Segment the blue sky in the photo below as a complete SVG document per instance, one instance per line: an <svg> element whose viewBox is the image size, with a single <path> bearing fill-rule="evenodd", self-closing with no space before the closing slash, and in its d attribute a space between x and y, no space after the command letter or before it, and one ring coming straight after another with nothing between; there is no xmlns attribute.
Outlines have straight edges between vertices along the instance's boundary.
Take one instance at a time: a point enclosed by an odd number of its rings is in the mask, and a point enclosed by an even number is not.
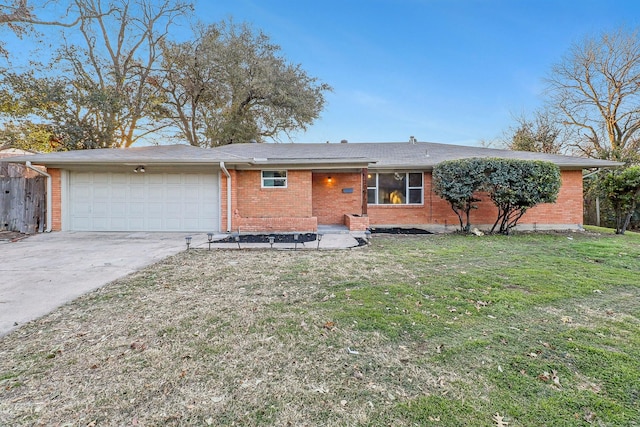
<svg viewBox="0 0 640 427"><path fill-rule="evenodd" d="M339 142L342 138L354 142L386 142L407 141L412 134L420 141L473 145L494 140L513 124L513 115L531 112L543 103L544 78L552 65L560 60L574 42L582 40L585 36L615 29L622 25L632 28L638 26L640 18L640 0L327 0L314 2L305 0L199 0L196 6L197 16L207 24L231 17L237 22L248 22L265 32L291 62L298 63L310 74L333 86L323 114L307 132L295 134L294 142Z"/></svg>

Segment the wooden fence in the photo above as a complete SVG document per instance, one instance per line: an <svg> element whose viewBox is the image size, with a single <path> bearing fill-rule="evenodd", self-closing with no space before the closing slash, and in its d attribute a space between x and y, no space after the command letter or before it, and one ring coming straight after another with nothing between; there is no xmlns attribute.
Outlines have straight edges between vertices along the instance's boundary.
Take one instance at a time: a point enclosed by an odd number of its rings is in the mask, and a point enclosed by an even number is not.
<svg viewBox="0 0 640 427"><path fill-rule="evenodd" d="M46 226L46 177L31 170L22 165L0 162L0 230L5 230L31 234L38 232L43 232Z"/></svg>

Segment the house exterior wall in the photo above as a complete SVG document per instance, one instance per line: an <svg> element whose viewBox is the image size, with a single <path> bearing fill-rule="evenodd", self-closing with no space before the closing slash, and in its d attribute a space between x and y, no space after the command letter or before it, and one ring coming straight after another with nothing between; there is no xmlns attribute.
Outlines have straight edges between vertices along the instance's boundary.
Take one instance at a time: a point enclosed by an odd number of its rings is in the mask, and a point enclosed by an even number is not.
<svg viewBox="0 0 640 427"><path fill-rule="evenodd" d="M287 187L262 188L262 178L260 170L230 170L232 186L232 231L251 232L316 231L318 222L316 217L312 215L312 173L308 170L299 171L290 169L287 173ZM223 228L226 228L227 205L226 200L226 176L223 175L221 185L221 200Z"/></svg>
<svg viewBox="0 0 640 427"><path fill-rule="evenodd" d="M345 214L362 214L361 176L357 173L313 173L309 171L288 171L288 188L261 188L261 172L229 170L232 183L232 229L228 231L256 232L279 231L317 231L317 224L345 224ZM454 229L459 226L458 219L447 202L432 192L431 172L424 172L424 204L415 206L403 205L368 205L368 221L371 226L420 226L431 229ZM546 225L581 225L583 221L582 170L561 172L562 185L557 203L540 205L529 210L518 223L526 226L542 228ZM52 231L62 230L62 215L61 170L52 168L46 170L52 177ZM471 221L474 226L492 225L498 213L488 197L480 195L479 209L471 211ZM227 231L227 176L221 173L220 186L220 206L221 230ZM354 188L353 193L342 193L342 188ZM326 185L329 174L332 178L332 186Z"/></svg>
<svg viewBox="0 0 640 427"><path fill-rule="evenodd" d="M448 203L433 192L432 185L432 177L430 172L424 172L424 204L419 206L397 205L369 205L368 212L371 226L433 226L446 229L459 227L459 220ZM520 226L534 226L581 225L583 220L582 171L561 171L562 184L556 204L543 204L530 209L519 221ZM485 226L493 224L497 216L497 209L486 195L479 194L478 208L471 211L470 219L473 226Z"/></svg>
<svg viewBox="0 0 640 427"><path fill-rule="evenodd" d="M360 172L352 173L336 173L326 172L321 173L315 172L312 175L312 215L318 218L318 224L326 224L330 225L337 224L345 224L345 214L351 214L362 215L362 177ZM346 189L347 192L342 192Z"/></svg>

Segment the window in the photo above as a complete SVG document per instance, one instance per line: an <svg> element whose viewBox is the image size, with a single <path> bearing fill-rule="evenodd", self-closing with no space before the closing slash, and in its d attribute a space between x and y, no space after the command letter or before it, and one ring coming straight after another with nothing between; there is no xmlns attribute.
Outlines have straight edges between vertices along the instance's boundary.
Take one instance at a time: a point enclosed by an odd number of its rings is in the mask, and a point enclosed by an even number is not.
<svg viewBox="0 0 640 427"><path fill-rule="evenodd" d="M262 187L265 188L282 187L287 188L287 171L285 170L283 171L262 171Z"/></svg>
<svg viewBox="0 0 640 427"><path fill-rule="evenodd" d="M423 173L419 172L396 172L394 173L372 173L368 174L367 186L368 188L368 204L377 204L381 205L386 204L423 204Z"/></svg>

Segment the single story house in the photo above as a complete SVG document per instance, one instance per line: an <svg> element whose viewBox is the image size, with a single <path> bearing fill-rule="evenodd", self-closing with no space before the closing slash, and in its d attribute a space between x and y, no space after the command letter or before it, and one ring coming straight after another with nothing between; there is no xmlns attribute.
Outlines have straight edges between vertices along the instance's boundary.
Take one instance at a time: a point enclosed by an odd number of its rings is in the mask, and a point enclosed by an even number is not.
<svg viewBox="0 0 640 427"><path fill-rule="evenodd" d="M350 230L364 230L368 227L417 227L437 232L456 228L459 221L447 202L432 191L432 168L444 160L477 157L496 157L551 161L561 168L562 185L557 203L537 206L529 210L520 222L522 228L553 229L575 229L581 227L583 219L583 170L621 166L615 162L567 156L421 142L408 143L269 144L263 143L237 144L208 149L182 145L164 145L117 149L102 149L49 153L13 158L12 161L46 166L50 191L48 218L48 230L103 231L265 232L317 231L321 225L344 225ZM492 225L498 212L485 196L471 215L472 225L480 227Z"/></svg>

